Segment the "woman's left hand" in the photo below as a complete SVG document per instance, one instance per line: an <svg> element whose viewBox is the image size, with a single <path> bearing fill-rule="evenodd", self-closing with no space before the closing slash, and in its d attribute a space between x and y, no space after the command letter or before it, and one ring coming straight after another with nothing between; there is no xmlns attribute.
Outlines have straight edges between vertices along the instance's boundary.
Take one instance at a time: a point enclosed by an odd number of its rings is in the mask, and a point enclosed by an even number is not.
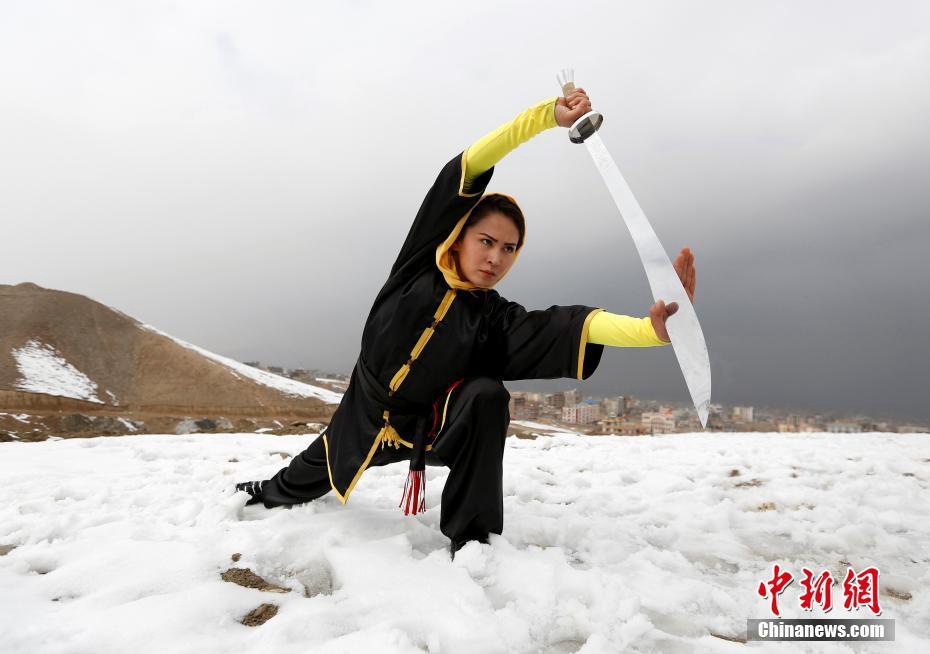
<svg viewBox="0 0 930 654"><path fill-rule="evenodd" d="M696 281L696 269L694 265L694 256L688 247L684 247L678 255L674 263L674 267L691 302L693 303ZM677 302L672 302L667 305L660 299L650 308L650 317L657 336L666 343L671 341L665 323L668 318L676 313L679 307Z"/></svg>
<svg viewBox="0 0 930 654"><path fill-rule="evenodd" d="M565 97L561 97L557 99L555 109L555 116L557 124L562 127L568 128L579 118L586 113L592 110L591 102L583 88L577 88Z"/></svg>

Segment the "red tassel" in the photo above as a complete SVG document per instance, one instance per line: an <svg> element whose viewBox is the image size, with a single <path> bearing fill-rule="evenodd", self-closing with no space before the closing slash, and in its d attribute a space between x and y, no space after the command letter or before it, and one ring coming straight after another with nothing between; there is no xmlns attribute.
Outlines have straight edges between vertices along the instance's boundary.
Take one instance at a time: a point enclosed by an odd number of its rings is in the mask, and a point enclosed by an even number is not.
<svg viewBox="0 0 930 654"><path fill-rule="evenodd" d="M426 483L424 470L416 471L410 470L405 484L404 491L401 502L398 506L403 508L405 515L415 515L419 511L425 511L425 499Z"/></svg>

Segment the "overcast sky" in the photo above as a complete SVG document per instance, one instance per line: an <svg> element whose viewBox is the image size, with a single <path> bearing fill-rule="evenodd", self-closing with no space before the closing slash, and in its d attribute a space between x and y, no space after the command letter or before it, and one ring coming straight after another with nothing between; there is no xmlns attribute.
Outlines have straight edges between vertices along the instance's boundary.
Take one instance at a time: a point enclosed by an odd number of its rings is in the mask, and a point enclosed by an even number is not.
<svg viewBox="0 0 930 654"><path fill-rule="evenodd" d="M714 401L930 419L930 271L926 251L930 241L930 4L923 2L306 2L53 2L0 2L0 283L32 282L89 296L186 340L230 356L283 365L349 371L357 355L364 318L437 171L452 155L525 108L559 92L555 73L568 65L606 119L601 134L671 257L685 244L694 250L698 269L696 305L711 355ZM537 136L499 163L489 189L515 195L528 217L527 246L498 291L530 308L579 303L644 316L653 299L632 241L584 147L571 144L559 127ZM671 349L608 349L595 376L577 386L586 394L620 393L685 401L687 391Z"/></svg>

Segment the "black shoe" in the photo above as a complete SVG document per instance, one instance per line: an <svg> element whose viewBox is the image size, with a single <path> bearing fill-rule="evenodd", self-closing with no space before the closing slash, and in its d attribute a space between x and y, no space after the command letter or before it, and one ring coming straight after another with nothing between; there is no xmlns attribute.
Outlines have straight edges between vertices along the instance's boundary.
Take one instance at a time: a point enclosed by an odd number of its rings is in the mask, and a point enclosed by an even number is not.
<svg viewBox="0 0 930 654"><path fill-rule="evenodd" d="M484 544L488 544L488 541L486 537L482 537L475 539L461 539L463 540L451 539L450 542L450 551L451 559L454 560L455 554L458 550L462 548L468 542L475 541Z"/></svg>
<svg viewBox="0 0 930 654"><path fill-rule="evenodd" d="M250 481L246 482L238 483L235 485L236 491L242 491L247 493L252 497L246 502L246 506L262 502L261 493L262 485L266 482L262 481Z"/></svg>

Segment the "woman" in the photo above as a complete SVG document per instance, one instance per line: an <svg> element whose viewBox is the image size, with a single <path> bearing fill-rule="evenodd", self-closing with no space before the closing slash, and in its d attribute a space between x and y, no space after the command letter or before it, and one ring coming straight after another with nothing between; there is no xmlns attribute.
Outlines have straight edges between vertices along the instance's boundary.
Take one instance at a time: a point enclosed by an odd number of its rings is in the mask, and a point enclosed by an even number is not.
<svg viewBox="0 0 930 654"><path fill-rule="evenodd" d="M605 345L636 347L669 344L665 320L677 310L676 303L655 302L648 317L637 319L586 306L553 306L546 310L528 311L492 290L514 264L525 240L525 217L513 197L495 193L483 195L495 165L506 154L541 131L558 125L566 128L592 107L583 88L563 98L553 98L531 107L457 155L444 166L422 204L386 282L376 298L364 328L361 351L346 392L328 427L311 445L271 479L236 485L252 496L248 503L262 502L267 507L308 502L332 490L344 505L366 468L410 459L410 471L400 499L405 515L425 509L425 463L451 468L442 493L440 529L450 540L451 556L468 540L486 542L489 534L503 532L502 462L509 418L509 394L502 381L524 379L587 378L595 371ZM691 299L696 284L692 253L685 247L674 264Z"/></svg>

